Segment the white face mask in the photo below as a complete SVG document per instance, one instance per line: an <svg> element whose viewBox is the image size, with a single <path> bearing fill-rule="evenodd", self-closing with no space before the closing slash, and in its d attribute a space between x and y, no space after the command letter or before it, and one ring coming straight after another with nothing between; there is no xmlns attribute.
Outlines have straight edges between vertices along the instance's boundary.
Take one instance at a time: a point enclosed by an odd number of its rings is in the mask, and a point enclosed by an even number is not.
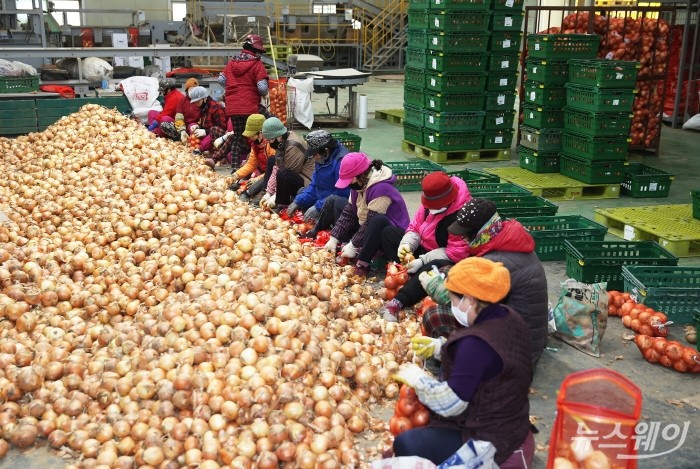
<svg viewBox="0 0 700 469"><path fill-rule="evenodd" d="M432 215L436 215L442 213L446 211L448 207L443 207L445 208L435 209L429 209L429 213Z"/></svg>
<svg viewBox="0 0 700 469"><path fill-rule="evenodd" d="M459 307L463 301L464 297L463 297L457 305L451 305L451 311L455 318L459 323L465 327L470 327L468 320L468 314L471 310L472 306L471 305L466 312L461 310Z"/></svg>

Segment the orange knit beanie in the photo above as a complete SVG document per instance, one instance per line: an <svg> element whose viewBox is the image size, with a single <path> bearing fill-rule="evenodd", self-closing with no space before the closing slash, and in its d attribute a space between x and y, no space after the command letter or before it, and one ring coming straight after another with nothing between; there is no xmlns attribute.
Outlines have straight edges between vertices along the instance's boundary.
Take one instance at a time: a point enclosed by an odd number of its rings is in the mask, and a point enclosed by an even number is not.
<svg viewBox="0 0 700 469"><path fill-rule="evenodd" d="M448 290L457 294L468 295L485 302L496 303L506 297L510 289L510 274L508 270L502 263L479 257L470 257L461 261L449 270L445 285Z"/></svg>

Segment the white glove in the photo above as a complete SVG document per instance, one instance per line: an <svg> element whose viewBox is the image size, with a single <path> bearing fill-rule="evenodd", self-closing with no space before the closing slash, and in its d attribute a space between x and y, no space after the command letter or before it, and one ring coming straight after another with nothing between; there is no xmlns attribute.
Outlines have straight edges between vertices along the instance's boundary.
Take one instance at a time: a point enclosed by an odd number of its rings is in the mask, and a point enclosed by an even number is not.
<svg viewBox="0 0 700 469"><path fill-rule="evenodd" d="M266 204L267 206L267 208L272 209L276 207L276 194L272 194L268 199Z"/></svg>
<svg viewBox="0 0 700 469"><path fill-rule="evenodd" d="M392 378L402 383L406 384L414 389L418 387L420 382L423 377L427 377L427 375L421 368L414 364L410 363L409 364L403 365L396 374L393 375Z"/></svg>
<svg viewBox="0 0 700 469"><path fill-rule="evenodd" d="M438 360L440 360L441 348L446 341L446 339L442 337L438 338L433 338L425 336L419 336L411 338L411 347L414 353L419 356L425 358L429 358L433 357Z"/></svg>
<svg viewBox="0 0 700 469"><path fill-rule="evenodd" d="M233 134L233 132L229 132L216 139L213 144L215 148L219 148L229 137L229 136Z"/></svg>
<svg viewBox="0 0 700 469"><path fill-rule="evenodd" d="M337 250L337 246L339 241L338 239L334 237L330 237L326 244L325 243L324 249L335 254Z"/></svg>
<svg viewBox="0 0 700 469"><path fill-rule="evenodd" d="M180 138L182 143L186 143L188 139L188 135L186 131L184 129L180 134Z"/></svg>
<svg viewBox="0 0 700 469"><path fill-rule="evenodd" d="M341 256L351 259L357 257L358 253L359 253L358 248L354 246L352 242L348 242L343 248L341 252Z"/></svg>
<svg viewBox="0 0 700 469"><path fill-rule="evenodd" d="M428 286L432 280L432 279L436 277L438 275L433 271L425 271L420 274L419 275L419 281L423 289L427 291Z"/></svg>
<svg viewBox="0 0 700 469"><path fill-rule="evenodd" d="M403 261L404 257L408 254L412 252L411 248L408 244L404 244L398 247L397 255L400 261Z"/></svg>
<svg viewBox="0 0 700 469"><path fill-rule="evenodd" d="M266 208L267 204L268 201L271 196L271 194L269 193L265 193L263 197L261 199L259 203L259 206L262 208Z"/></svg>
<svg viewBox="0 0 700 469"><path fill-rule="evenodd" d="M206 130L201 128L198 128L194 130L193 135L195 135L195 137L200 138L204 137L206 134Z"/></svg>
<svg viewBox="0 0 700 469"><path fill-rule="evenodd" d="M407 267L407 273L412 274L416 273L419 269L421 269L424 265L423 261L419 258L410 262Z"/></svg>

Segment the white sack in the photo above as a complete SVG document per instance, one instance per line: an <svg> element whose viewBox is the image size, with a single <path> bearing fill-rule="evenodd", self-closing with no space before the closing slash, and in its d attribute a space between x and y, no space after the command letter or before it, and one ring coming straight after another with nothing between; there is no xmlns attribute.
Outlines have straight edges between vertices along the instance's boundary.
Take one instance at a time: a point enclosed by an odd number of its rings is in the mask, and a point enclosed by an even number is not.
<svg viewBox="0 0 700 469"><path fill-rule="evenodd" d="M147 121L147 115L150 110L162 111L162 106L157 100L159 93L159 80L153 77L135 76L120 81L120 85L133 110L133 114L139 118L145 124Z"/></svg>
<svg viewBox="0 0 700 469"><path fill-rule="evenodd" d="M311 95L313 92L313 77L309 77L305 79L288 78L288 85L292 90L292 111L294 119L309 129L313 126L314 118L313 110L311 100Z"/></svg>
<svg viewBox="0 0 700 469"><path fill-rule="evenodd" d="M87 80L96 82L105 79L111 78L113 67L107 62L102 59L95 57L88 57L82 61L82 68L83 78Z"/></svg>

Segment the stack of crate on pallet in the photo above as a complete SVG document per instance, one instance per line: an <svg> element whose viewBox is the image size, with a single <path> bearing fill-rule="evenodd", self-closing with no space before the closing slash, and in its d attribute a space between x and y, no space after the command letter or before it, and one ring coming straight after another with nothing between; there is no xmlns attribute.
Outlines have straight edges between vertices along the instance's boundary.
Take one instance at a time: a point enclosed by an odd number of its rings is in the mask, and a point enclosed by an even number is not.
<svg viewBox="0 0 700 469"><path fill-rule="evenodd" d="M527 39L528 56L525 65L525 81L523 86L524 96L522 107L523 119L520 131L520 144L519 149L520 167L538 173L556 173L560 171L560 165L562 146L562 134L564 126L564 114L562 110L567 101L567 90L565 86L569 78L568 60L572 59L587 58L595 58L600 40L597 35L565 34L554 34L550 35L530 34Z"/></svg>
<svg viewBox="0 0 700 469"><path fill-rule="evenodd" d="M562 136L562 154L560 170L564 175L589 184L621 184L625 177L625 167L628 150L629 135L635 91L635 83L639 64L635 62L594 59L592 60L569 60L569 81L566 86L567 105L564 109L564 132Z"/></svg>

